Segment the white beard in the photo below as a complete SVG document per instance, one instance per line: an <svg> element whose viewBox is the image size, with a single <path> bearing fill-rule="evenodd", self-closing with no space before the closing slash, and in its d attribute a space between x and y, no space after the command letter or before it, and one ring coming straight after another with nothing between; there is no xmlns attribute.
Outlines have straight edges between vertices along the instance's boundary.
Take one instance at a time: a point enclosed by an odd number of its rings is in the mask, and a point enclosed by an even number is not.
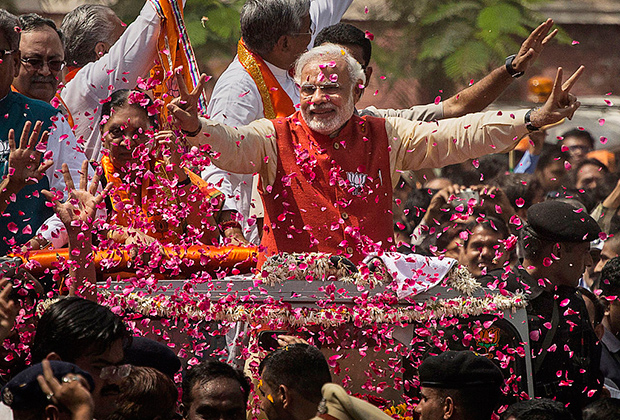
<svg viewBox="0 0 620 420"><path fill-rule="evenodd" d="M313 104L309 105L307 109L302 111L302 116L310 129L324 135L329 135L331 134L346 124L346 122L350 119L354 112L354 104L353 95L350 95L345 105L339 108L335 107L331 102L327 102L318 106ZM317 109L332 109L336 111L336 114L330 119L318 118L310 112Z"/></svg>

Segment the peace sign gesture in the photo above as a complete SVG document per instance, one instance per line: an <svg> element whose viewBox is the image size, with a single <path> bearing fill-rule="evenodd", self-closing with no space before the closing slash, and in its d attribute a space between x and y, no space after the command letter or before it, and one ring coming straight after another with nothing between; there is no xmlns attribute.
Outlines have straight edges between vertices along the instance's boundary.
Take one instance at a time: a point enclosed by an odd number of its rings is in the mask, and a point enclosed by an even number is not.
<svg viewBox="0 0 620 420"><path fill-rule="evenodd" d="M97 189L100 181L101 173L96 173L93 177L90 186L88 186L88 161L84 160L80 173L80 182L78 190L75 188L74 183L66 163L62 165L62 172L68 192L68 199L64 202L59 201L58 192L54 193L46 190L42 191L43 195L53 204L56 213L65 226L69 233L74 232L79 233L82 229L82 223L92 224L96 215L97 209L113 185L110 182L102 192L97 193Z"/></svg>
<svg viewBox="0 0 620 420"><path fill-rule="evenodd" d="M24 187L24 186L38 182L44 175L46 171L53 164L53 160L46 160L40 163L41 157L39 143L46 144L48 137L48 131L44 131L40 137L42 125L42 121L37 121L31 134L32 122L28 121L24 125L20 140L19 147L16 146L15 137L15 132L12 128L8 134L8 141L10 149L8 179L10 184L12 184L17 191Z"/></svg>
<svg viewBox="0 0 620 420"><path fill-rule="evenodd" d="M182 76L177 74L176 79L180 92L180 96L174 99L167 107L169 112L174 116L176 125L187 134L191 136L197 135L202 126L198 116L198 112L197 105L207 79L205 74L201 75L198 85L190 93L188 90Z"/></svg>
<svg viewBox="0 0 620 420"><path fill-rule="evenodd" d="M562 85L563 68L559 67L551 94L543 106L539 109L533 110L530 116L530 120L533 126L538 128L555 123L565 118L572 119L573 115L580 105L580 103L577 99L570 91L584 71L584 66L582 66Z"/></svg>

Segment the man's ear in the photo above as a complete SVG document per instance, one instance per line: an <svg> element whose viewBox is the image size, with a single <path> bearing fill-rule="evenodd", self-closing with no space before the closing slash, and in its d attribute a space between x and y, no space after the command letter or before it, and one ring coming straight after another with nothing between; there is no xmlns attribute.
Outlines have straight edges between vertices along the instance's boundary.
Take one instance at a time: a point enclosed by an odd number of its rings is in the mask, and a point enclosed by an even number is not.
<svg viewBox="0 0 620 420"><path fill-rule="evenodd" d="M445 398L444 403L443 412L444 410L443 418L445 419L449 419L453 416L454 412L454 403L453 398L449 396Z"/></svg>
<svg viewBox="0 0 620 420"><path fill-rule="evenodd" d="M60 412L58 408L54 405L50 405L46 406L44 411L45 417L46 420L59 420L60 418Z"/></svg>
<svg viewBox="0 0 620 420"><path fill-rule="evenodd" d="M109 48L109 44L108 44L104 42L98 42L95 46L95 52L97 59L101 58L102 56L108 52Z"/></svg>
<svg viewBox="0 0 620 420"><path fill-rule="evenodd" d="M282 406L286 409L290 407L292 403L292 396L291 391L288 387L284 385L280 385L277 389L277 393L276 397L280 400Z"/></svg>
<svg viewBox="0 0 620 420"><path fill-rule="evenodd" d="M595 334L599 340L601 340L604 334L604 332L605 330L603 325L602 324L598 324L594 329Z"/></svg>
<svg viewBox="0 0 620 420"><path fill-rule="evenodd" d="M276 54L283 52L288 50L290 46L289 39L287 35L282 35L278 40L274 46L272 52Z"/></svg>
<svg viewBox="0 0 620 420"><path fill-rule="evenodd" d="M17 50L10 56L13 61L14 71L14 78L18 76L20 71L21 65L21 51Z"/></svg>
<svg viewBox="0 0 620 420"><path fill-rule="evenodd" d="M370 80L373 73L373 67L368 65L364 71L366 76L366 81L365 85L366 87L369 86Z"/></svg>
<svg viewBox="0 0 620 420"><path fill-rule="evenodd" d="M52 352L48 354L45 359L49 361L62 361L61 357L56 353L54 352Z"/></svg>

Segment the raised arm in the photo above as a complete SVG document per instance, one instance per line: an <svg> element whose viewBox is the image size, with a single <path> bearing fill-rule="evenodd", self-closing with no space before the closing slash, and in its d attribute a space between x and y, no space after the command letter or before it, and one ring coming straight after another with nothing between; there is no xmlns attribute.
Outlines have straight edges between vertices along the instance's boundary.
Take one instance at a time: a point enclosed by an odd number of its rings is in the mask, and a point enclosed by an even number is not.
<svg viewBox="0 0 620 420"><path fill-rule="evenodd" d="M205 75L202 75L200 82L192 92L188 91L181 78L177 78L179 85L180 96L174 100L168 105L168 109L174 117L177 125L185 133L190 144L198 146L210 145L212 151L219 155L212 162L220 168L231 172L248 174L261 173L264 180L275 180L275 169L277 153L275 143L275 130L271 121L263 119L255 121L247 126L235 128L198 116L197 103L206 79Z"/></svg>
<svg viewBox="0 0 620 420"><path fill-rule="evenodd" d="M435 123L413 122L401 119L387 118L386 123L388 138L392 139L391 160L393 166L392 170L416 170L422 168L437 168L475 158L488 154L508 151L521 138L530 131L534 131L541 127L557 122L564 118L571 119L580 104L570 91L585 69L581 67L562 85L562 69L559 67L553 89L547 101L541 108L530 110L523 110L510 113L498 111L467 115L459 118L444 120Z"/></svg>
<svg viewBox="0 0 620 420"><path fill-rule="evenodd" d="M97 194L100 177L99 173L94 175L90 186L88 188L88 161L85 160L82 165L79 188L76 189L67 164L62 165L63 175L68 193L68 198L64 203L59 200L58 192L43 191L44 196L53 204L56 213L65 226L69 237L70 263L69 277L71 281L69 288L70 295L74 295L79 290L82 296L93 299L97 295L94 286L96 282L96 274L95 267L92 261L92 234L95 227L95 218L97 210L112 185L108 184L103 192ZM83 285L89 286L87 289L80 290Z"/></svg>
<svg viewBox="0 0 620 420"><path fill-rule="evenodd" d="M518 74L525 71L535 61L546 45L557 33L557 29L549 33L554 23L552 19L547 19L547 21L538 26L523 43L512 62L512 74L509 73L505 65L498 67L478 82L455 95L443 102L443 110L444 118L460 117L468 113L480 112L496 99L514 80L513 74Z"/></svg>
<svg viewBox="0 0 620 420"><path fill-rule="evenodd" d="M10 150L7 175L0 183L0 213L5 211L13 195L18 193L25 186L38 182L44 176L46 171L52 166L52 160L47 160L41 161L42 154L39 150L43 148L48 138L48 132L44 131L41 135L42 121L37 121L31 133L32 124L29 120L24 126L20 139L19 147L16 146L15 137L15 132L12 128L8 134L8 141Z"/></svg>

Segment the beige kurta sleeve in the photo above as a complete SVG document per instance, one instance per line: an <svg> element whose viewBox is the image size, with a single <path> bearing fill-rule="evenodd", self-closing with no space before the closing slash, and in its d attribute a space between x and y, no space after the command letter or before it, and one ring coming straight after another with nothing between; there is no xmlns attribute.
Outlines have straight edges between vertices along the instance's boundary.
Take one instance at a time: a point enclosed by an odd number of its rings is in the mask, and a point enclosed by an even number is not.
<svg viewBox="0 0 620 420"><path fill-rule="evenodd" d="M211 148L217 155L212 161L218 168L235 173L244 174L260 173L264 185L271 185L275 181L277 166L276 132L272 122L267 119L259 119L246 126L237 128L231 127L210 119L201 118L202 130L197 136L188 138L190 144L197 146L209 144Z"/></svg>
<svg viewBox="0 0 620 420"><path fill-rule="evenodd" d="M446 119L435 122L417 122L391 117L386 118L386 129L390 145L390 162L393 182L398 182L397 170L416 170L426 168L438 168L457 163L489 154L509 151L528 131L524 123L524 117L527 110L512 112L493 111L471 114L458 118Z"/></svg>

